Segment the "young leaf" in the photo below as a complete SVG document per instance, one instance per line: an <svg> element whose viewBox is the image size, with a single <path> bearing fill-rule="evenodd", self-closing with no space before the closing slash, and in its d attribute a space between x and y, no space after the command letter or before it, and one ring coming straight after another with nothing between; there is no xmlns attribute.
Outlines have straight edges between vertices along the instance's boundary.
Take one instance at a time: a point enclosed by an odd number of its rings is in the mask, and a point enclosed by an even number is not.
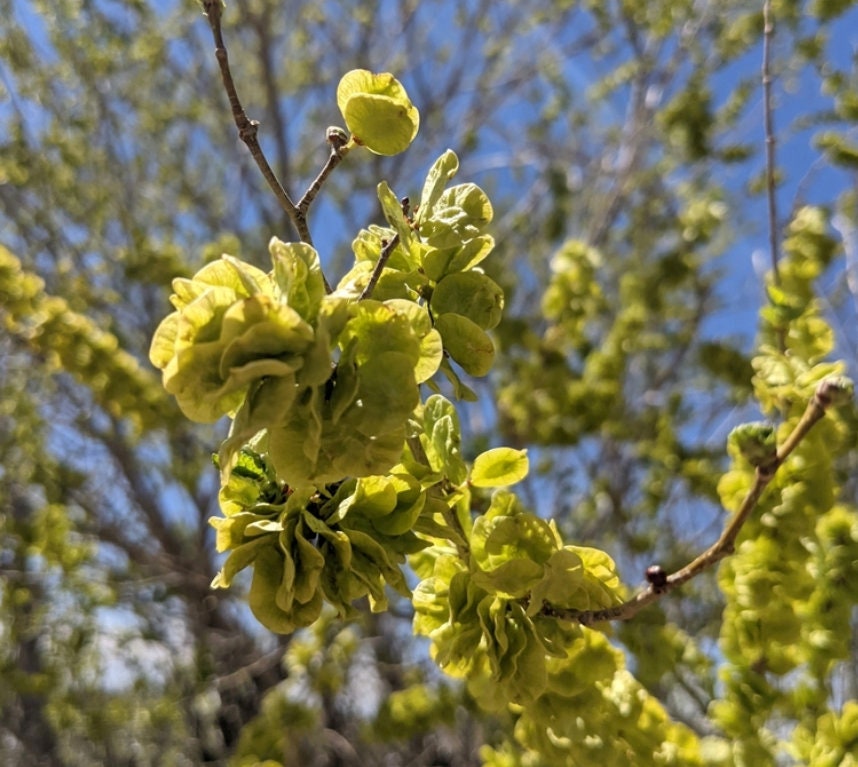
<svg viewBox="0 0 858 767"><path fill-rule="evenodd" d="M428 219L446 187L446 183L455 175L459 167L459 162L455 153L448 148L435 162L427 175L422 192L418 210L415 221L418 225Z"/></svg>
<svg viewBox="0 0 858 767"><path fill-rule="evenodd" d="M493 208L485 192L474 183L466 183L449 188L442 193L429 218L420 225L420 233L431 246L441 248L453 247L478 236L493 217Z"/></svg>
<svg viewBox="0 0 858 767"><path fill-rule="evenodd" d="M382 207L385 218L390 226L394 228L399 235L400 241L406 250L412 238L412 231L402 209L402 205L394 193L386 182L382 180L377 187L377 195Z"/></svg>
<svg viewBox="0 0 858 767"><path fill-rule="evenodd" d="M310 246L304 243L285 243L274 236L268 245L273 264L276 282L286 303L307 321L313 321L318 313L319 306L326 292L318 253Z"/></svg>
<svg viewBox="0 0 858 767"><path fill-rule="evenodd" d="M487 374L493 365L495 352L494 345L490 338L480 327L467 317L454 313L445 313L435 318L435 324L442 337L445 349L450 355L468 374L479 377Z"/></svg>
<svg viewBox="0 0 858 767"><path fill-rule="evenodd" d="M504 303L503 290L489 277L478 271L451 273L439 281L433 292L430 304L433 313L439 315L452 312L466 317L485 330L493 328L500 322Z"/></svg>
<svg viewBox="0 0 858 767"><path fill-rule="evenodd" d="M425 448L433 470L443 472L454 485L462 483L466 479L467 471L461 455L461 443L459 419L455 407L443 396L436 394L429 397L424 406L424 431L428 438Z"/></svg>
<svg viewBox="0 0 858 767"><path fill-rule="evenodd" d="M485 488L504 487L515 484L523 479L527 475L529 468L529 461L525 450L517 450L506 447L498 447L485 452L479 455L474 462L470 477L470 482L473 486Z"/></svg>
<svg viewBox="0 0 858 767"><path fill-rule="evenodd" d="M447 248L428 248L423 258L423 268L427 276L432 280L439 281L446 275L456 272L463 272L474 267L487 257L494 247L495 243L494 238L490 235L484 234L467 241L464 245L457 245Z"/></svg>
<svg viewBox="0 0 858 767"><path fill-rule="evenodd" d="M732 430L728 437L728 443L732 446L754 466L763 466L773 461L777 453L776 429L771 424L764 422L754 422L739 425Z"/></svg>
<svg viewBox="0 0 858 767"><path fill-rule="evenodd" d="M377 154L386 155L395 155L405 150L415 137L419 126L419 113L410 101L404 88L390 73L375 74L367 70L353 70L342 77L337 89L337 102L355 142Z"/></svg>

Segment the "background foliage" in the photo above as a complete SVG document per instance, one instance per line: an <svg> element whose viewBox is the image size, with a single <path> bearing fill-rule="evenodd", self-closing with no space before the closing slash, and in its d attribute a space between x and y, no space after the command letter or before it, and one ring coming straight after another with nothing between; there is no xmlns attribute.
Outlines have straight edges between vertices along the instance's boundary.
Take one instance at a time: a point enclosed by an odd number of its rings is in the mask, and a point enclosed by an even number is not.
<svg viewBox="0 0 858 767"><path fill-rule="evenodd" d="M409 152L392 158L351 155L333 175L310 223L327 275L345 273L355 231L381 219L373 191L380 178L417 199L429 163L450 146L460 156L462 177L478 181L493 197L496 250L486 268L507 294L504 320L493 332L500 354L491 377L473 383L483 398L462 422L467 459L498 443L530 448L532 471L524 495L532 509L554 519L566 540L607 549L632 587L648 565L679 566L714 539L747 472L723 450L729 428L762 413L786 424L802 409L803 370L833 354L854 366L857 261L855 10L849 2L773 2L774 40L781 294L762 291L767 249L760 70L762 9L737 2L306 3L234 0L224 21L239 88L286 188L300 194L325 159L324 128L339 121L335 90L342 73L357 66L397 72L421 113L421 131ZM229 251L267 269L269 237L296 238L233 132L206 24L194 3L0 0L0 317L3 321L0 510L2 589L0 632L0 761L51 765L252 764L267 758L289 765L538 763L512 742L510 715L477 705L478 695L439 675L411 630L410 601L344 625L326 615L307 632L274 638L251 620L238 593L208 589L221 564L207 519L217 512L218 477L209 460L224 428L188 424L146 360L150 337L166 309L170 281ZM611 638L642 685L704 742L703 761L714 764L848 764L858 738L855 593L858 541L854 412L846 411L816 432L797 457L816 470L789 474L747 531L735 557L620 627ZM777 352L785 326L795 333L787 361ZM524 721L517 742L536 742Z"/></svg>

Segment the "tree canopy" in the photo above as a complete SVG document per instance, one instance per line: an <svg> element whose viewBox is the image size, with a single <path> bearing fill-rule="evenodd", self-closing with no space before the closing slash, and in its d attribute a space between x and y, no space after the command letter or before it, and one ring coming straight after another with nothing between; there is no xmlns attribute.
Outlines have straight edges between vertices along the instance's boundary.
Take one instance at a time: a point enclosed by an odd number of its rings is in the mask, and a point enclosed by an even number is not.
<svg viewBox="0 0 858 767"><path fill-rule="evenodd" d="M852 765L858 750L856 419L849 378L857 351L858 9L850 1L680 2L360 2L0 0L0 345L0 532L0 762L54 765L575 765Z"/></svg>

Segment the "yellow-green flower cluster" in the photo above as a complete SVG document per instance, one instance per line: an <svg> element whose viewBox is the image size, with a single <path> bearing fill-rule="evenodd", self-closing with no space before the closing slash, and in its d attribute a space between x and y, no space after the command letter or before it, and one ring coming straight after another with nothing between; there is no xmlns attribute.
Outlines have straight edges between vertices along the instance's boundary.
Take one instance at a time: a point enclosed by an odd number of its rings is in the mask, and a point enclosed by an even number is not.
<svg viewBox="0 0 858 767"><path fill-rule="evenodd" d="M270 246L274 268L269 274L228 255L206 266L190 279L175 279L172 301L176 310L163 321L155 333L150 354L152 362L163 371L164 385L190 419L209 423L227 414L234 418L233 430L221 454L221 467L227 474L237 449L261 432L267 433L267 452L279 477L293 487L317 486L344 479L382 473L398 461L405 437L405 423L419 401L418 384L436 372L442 356L441 340L425 308L405 300L355 302L345 295L326 295L316 252L304 244L289 244L273 239Z"/></svg>

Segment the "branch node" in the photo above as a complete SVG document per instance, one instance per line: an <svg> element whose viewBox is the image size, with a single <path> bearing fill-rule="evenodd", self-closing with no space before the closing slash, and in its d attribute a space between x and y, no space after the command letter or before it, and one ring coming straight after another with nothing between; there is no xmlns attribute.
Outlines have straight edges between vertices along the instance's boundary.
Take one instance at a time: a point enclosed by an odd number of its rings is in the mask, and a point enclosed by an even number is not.
<svg viewBox="0 0 858 767"><path fill-rule="evenodd" d="M311 200L307 200L303 208L299 209L281 183L268 162L258 140L259 122L248 118L239 98L230 68L228 54L221 29L222 0L201 0L210 25L214 41L216 58L219 64L223 85L228 98L234 122L240 139L245 143L261 173L297 232L301 241L312 246L312 239L306 219L306 210ZM326 290L330 293L330 286L323 274Z"/></svg>
<svg viewBox="0 0 858 767"><path fill-rule="evenodd" d="M244 142L252 141L256 139L258 133L259 121L255 120L250 120L243 125L239 130L239 137Z"/></svg>
<svg viewBox="0 0 858 767"><path fill-rule="evenodd" d="M756 468L756 472L758 479L761 483L768 484L774 476L781 463L775 455L773 460L765 464L760 465Z"/></svg>

